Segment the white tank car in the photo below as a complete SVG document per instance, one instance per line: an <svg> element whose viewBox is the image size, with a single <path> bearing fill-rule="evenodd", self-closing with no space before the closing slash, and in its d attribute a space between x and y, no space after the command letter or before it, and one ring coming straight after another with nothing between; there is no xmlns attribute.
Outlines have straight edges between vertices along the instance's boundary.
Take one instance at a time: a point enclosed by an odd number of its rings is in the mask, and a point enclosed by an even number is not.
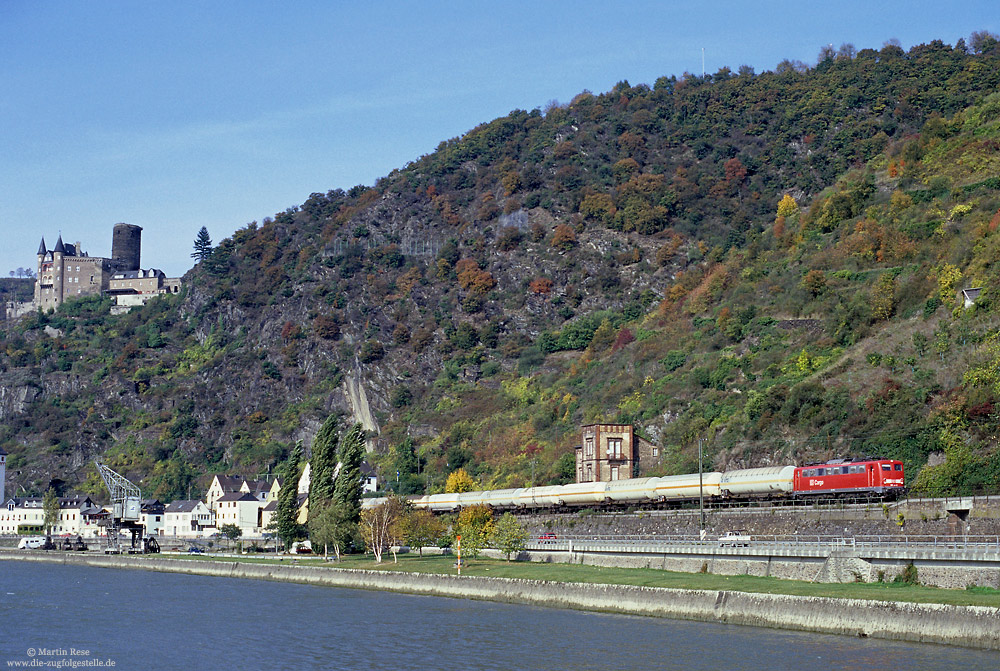
<svg viewBox="0 0 1000 671"><path fill-rule="evenodd" d="M742 496L765 495L775 493L792 493L793 485L794 466L777 466L773 467L744 469L723 472L720 487L723 496Z"/></svg>
<svg viewBox="0 0 1000 671"><path fill-rule="evenodd" d="M699 475L695 473L682 475L659 477L653 484L654 494L654 500L662 498L667 500L674 499L698 499L700 490L699 485ZM720 492L720 482L722 474L718 472L707 472L702 475L701 491L705 497L719 496Z"/></svg>
<svg viewBox="0 0 1000 671"><path fill-rule="evenodd" d="M557 505L577 506L581 506L604 503L607 497L606 491L609 483L605 482L589 482L585 483L578 483L561 486L557 501Z"/></svg>
<svg viewBox="0 0 1000 671"><path fill-rule="evenodd" d="M540 508L549 507L557 505L560 486L543 486L528 488L521 490L517 499L517 503L519 507L532 508Z"/></svg>
<svg viewBox="0 0 1000 671"><path fill-rule="evenodd" d="M645 503L656 499L655 485L661 478L649 477L614 481L607 483L607 499L613 503L632 504Z"/></svg>
<svg viewBox="0 0 1000 671"><path fill-rule="evenodd" d="M493 508L502 509L510 508L514 507L515 493L517 489L501 489L499 490L489 490L482 492L482 500L481 502Z"/></svg>
<svg viewBox="0 0 1000 671"><path fill-rule="evenodd" d="M456 510L459 504L459 494L455 493L449 493L445 494L438 494L427 496L427 508L433 512L450 512Z"/></svg>

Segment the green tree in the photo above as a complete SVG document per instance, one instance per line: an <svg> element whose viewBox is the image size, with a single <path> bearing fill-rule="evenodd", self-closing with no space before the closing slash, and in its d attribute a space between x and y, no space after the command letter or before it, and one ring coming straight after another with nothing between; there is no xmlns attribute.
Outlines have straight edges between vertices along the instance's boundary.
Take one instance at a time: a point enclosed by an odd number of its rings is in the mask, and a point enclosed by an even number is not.
<svg viewBox="0 0 1000 671"><path fill-rule="evenodd" d="M428 510L424 509L408 509L401 522L401 537L404 542L411 547L417 547L421 557L423 547L435 543L445 532L444 526L440 519Z"/></svg>
<svg viewBox="0 0 1000 671"><path fill-rule="evenodd" d="M236 540L242 536L242 530L238 525L230 523L222 525L219 529L219 532L230 541L230 544L234 543Z"/></svg>
<svg viewBox="0 0 1000 671"><path fill-rule="evenodd" d="M350 548L357 534L357 525L347 520L347 512L342 505L328 501L310 505L310 512L308 522L309 537L313 547L318 550L321 545L324 550L324 555L328 556L331 548L339 561L343 552Z"/></svg>
<svg viewBox="0 0 1000 671"><path fill-rule="evenodd" d="M297 442L295 447L284 463L281 472L282 485L279 491L276 511L269 526L282 541L287 549L294 542L303 536L302 525L298 523L298 511L297 484L299 476L299 463L302 455L301 442Z"/></svg>
<svg viewBox="0 0 1000 671"><path fill-rule="evenodd" d="M365 431L360 423L354 425L341 442L338 453L339 461L339 469L334 486L333 499L335 503L341 506L348 522L356 524L360 521L362 488L361 465L365 452Z"/></svg>
<svg viewBox="0 0 1000 671"><path fill-rule="evenodd" d="M491 508L481 503L464 508L460 511L456 530L461 539L462 554L469 557L476 558L487 544L494 527L493 513Z"/></svg>
<svg viewBox="0 0 1000 671"><path fill-rule="evenodd" d="M511 554L518 554L523 551L529 534L510 512L503 514L496 523L490 536L491 543L504 554L507 562L509 562Z"/></svg>
<svg viewBox="0 0 1000 671"><path fill-rule="evenodd" d="M55 489L50 487L45 493L43 497L43 523L46 535L51 534L53 528L58 521L60 510L59 501Z"/></svg>
<svg viewBox="0 0 1000 671"><path fill-rule="evenodd" d="M310 465L310 483L309 494L310 510L328 503L333 499L334 487L334 474L337 463L339 438L338 434L339 416L332 413L325 421L313 441Z"/></svg>
<svg viewBox="0 0 1000 671"><path fill-rule="evenodd" d="M199 231L194 242L194 250L191 256L197 262L206 260L211 256L213 249L212 242L206 227L204 225Z"/></svg>

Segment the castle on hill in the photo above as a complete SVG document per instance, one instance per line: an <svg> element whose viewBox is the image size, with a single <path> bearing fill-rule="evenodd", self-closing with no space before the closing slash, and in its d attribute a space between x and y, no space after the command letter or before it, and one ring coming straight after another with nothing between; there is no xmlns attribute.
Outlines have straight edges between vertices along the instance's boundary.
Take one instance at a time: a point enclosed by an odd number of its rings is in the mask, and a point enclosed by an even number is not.
<svg viewBox="0 0 1000 671"><path fill-rule="evenodd" d="M111 313L122 313L158 295L180 292L181 278L167 278L161 270L140 268L141 241L141 226L119 223L114 226L111 258L93 257L82 250L80 243L70 244L64 243L61 234L54 248L48 249L43 237L37 253L37 275L33 302L29 309L52 310L69 298L93 295L109 295L114 301Z"/></svg>

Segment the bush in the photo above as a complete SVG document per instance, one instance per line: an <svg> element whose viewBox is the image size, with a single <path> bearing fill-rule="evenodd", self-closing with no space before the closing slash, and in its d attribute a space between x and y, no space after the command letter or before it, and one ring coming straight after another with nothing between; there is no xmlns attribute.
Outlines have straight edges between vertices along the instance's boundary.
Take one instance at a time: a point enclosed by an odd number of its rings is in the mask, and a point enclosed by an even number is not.
<svg viewBox="0 0 1000 671"><path fill-rule="evenodd" d="M372 340L367 340L362 346L359 356L362 363L369 363L380 360L384 357L385 352L383 346L378 341Z"/></svg>

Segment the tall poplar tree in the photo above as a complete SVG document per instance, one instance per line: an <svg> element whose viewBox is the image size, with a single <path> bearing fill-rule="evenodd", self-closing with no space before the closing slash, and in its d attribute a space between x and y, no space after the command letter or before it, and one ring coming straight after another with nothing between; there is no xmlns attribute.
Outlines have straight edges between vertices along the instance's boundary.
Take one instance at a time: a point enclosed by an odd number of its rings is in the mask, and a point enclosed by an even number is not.
<svg viewBox="0 0 1000 671"><path fill-rule="evenodd" d="M310 464L310 478L309 501L311 510L317 510L320 506L328 503L332 500L334 492L334 475L338 459L338 451L339 437L337 432L339 421L338 415L332 413L326 420L317 434L313 442Z"/></svg>
<svg viewBox="0 0 1000 671"><path fill-rule="evenodd" d="M299 465L302 455L301 441L299 441L283 465L281 472L282 486L279 492L277 506L272 523L278 537L282 539L287 549L290 545L303 536L302 526L298 522L297 482L299 477Z"/></svg>
<svg viewBox="0 0 1000 671"><path fill-rule="evenodd" d="M334 501L343 509L348 520L354 523L360 522L362 486L361 465L365 452L365 431L360 423L354 425L341 442L340 448L338 453L340 466L334 487Z"/></svg>

